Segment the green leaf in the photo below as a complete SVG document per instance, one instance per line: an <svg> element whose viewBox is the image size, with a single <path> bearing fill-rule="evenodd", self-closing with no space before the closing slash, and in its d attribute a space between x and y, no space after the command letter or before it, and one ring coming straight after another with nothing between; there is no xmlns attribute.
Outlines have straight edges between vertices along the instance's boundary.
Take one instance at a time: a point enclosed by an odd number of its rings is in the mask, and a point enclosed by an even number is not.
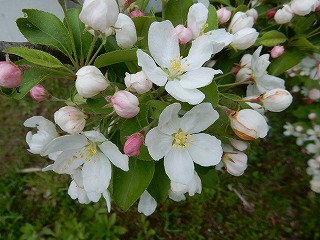
<svg viewBox="0 0 320 240"><path fill-rule="evenodd" d="M152 23L156 21L156 17L154 16L140 16L142 17L137 17L133 18L133 21L135 25L137 33L137 37L141 39L142 40L138 41L137 46L142 48L144 49L148 49L148 34L149 28Z"/></svg>
<svg viewBox="0 0 320 240"><path fill-rule="evenodd" d="M47 67L52 68L61 68L65 66L56 58L50 54L39 50L26 48L18 47L12 47L7 49L6 48L5 52L19 56L30 62L38 65Z"/></svg>
<svg viewBox="0 0 320 240"><path fill-rule="evenodd" d="M137 52L137 48L133 48L131 49L127 49L117 50L103 54L96 58L94 65L99 68L102 67L118 63L126 62L137 61L137 57L136 52Z"/></svg>
<svg viewBox="0 0 320 240"><path fill-rule="evenodd" d="M301 37L295 41L293 41L291 45L296 47L300 49L302 51L316 51L317 47L313 45L310 41L303 37Z"/></svg>
<svg viewBox="0 0 320 240"><path fill-rule="evenodd" d="M113 194L114 200L119 207L125 211L127 211L142 194L146 190L152 179L155 169L154 161L142 161L135 159L129 159L129 171L125 172L118 168L114 168L113 181Z"/></svg>
<svg viewBox="0 0 320 240"><path fill-rule="evenodd" d="M208 10L209 10L208 14L208 18L207 20L208 28L207 26L206 31L209 31L213 30L218 29L218 20L216 8L213 5L209 5Z"/></svg>
<svg viewBox="0 0 320 240"><path fill-rule="evenodd" d="M151 195L158 203L162 203L163 202L167 199L168 195L168 191L170 187L170 180L165 172L164 168L164 164L163 161L155 161L155 172L152 180L147 190Z"/></svg>
<svg viewBox="0 0 320 240"><path fill-rule="evenodd" d="M202 91L205 95L205 100L204 98L203 102L210 102L215 109L218 104L219 100L219 93L217 85L215 81L212 82L212 83L207 86L203 87L198 90Z"/></svg>
<svg viewBox="0 0 320 240"><path fill-rule="evenodd" d="M22 81L21 85L17 88L16 92L11 95L11 97L12 97L19 100L23 98L31 89L31 88L40 83L44 80L52 78L61 78L65 77L65 72L60 71L60 72L52 70L54 69L37 68L27 68L24 72L22 76Z"/></svg>
<svg viewBox="0 0 320 240"><path fill-rule="evenodd" d="M108 104L108 103L103 97L99 96L93 98L89 98L86 100L87 108L84 110L87 112L92 112L96 114L108 114L112 112L113 111L113 107L103 108L104 106Z"/></svg>
<svg viewBox="0 0 320 240"><path fill-rule="evenodd" d="M201 180L203 187L214 189L216 189L219 183L219 178L216 169L210 169L209 171L205 172L197 171L198 174Z"/></svg>
<svg viewBox="0 0 320 240"><path fill-rule="evenodd" d="M239 6L235 9L234 14L240 11L242 12L246 12L248 10L248 6L244 5L237 5Z"/></svg>
<svg viewBox="0 0 320 240"><path fill-rule="evenodd" d="M167 4L167 6L165 10L165 19L170 20L173 24L175 26L181 24L185 24L187 20L187 16L190 6L193 5L194 1L192 0L169 0Z"/></svg>
<svg viewBox="0 0 320 240"><path fill-rule="evenodd" d="M20 31L28 40L28 41L33 43L46 45L54 47L69 57L72 56L72 47L69 32L59 18L53 14L46 12L34 9L22 9L26 17L17 19L17 24Z"/></svg>
<svg viewBox="0 0 320 240"><path fill-rule="evenodd" d="M283 43L284 43L287 39L286 35L285 35L281 32L275 30L271 30L271 31L265 33L259 38L258 39L255 45L262 45L270 47Z"/></svg>
<svg viewBox="0 0 320 240"><path fill-rule="evenodd" d="M284 54L272 61L268 69L269 74L276 76L277 76L283 73L289 69L293 67L299 63L303 57L303 56L300 51L296 48L289 48Z"/></svg>
<svg viewBox="0 0 320 240"><path fill-rule="evenodd" d="M77 51L78 56L84 58L87 56L92 40L92 35L88 32L83 33L85 28L85 24L80 21L79 16L80 11L81 13L81 9L80 7L78 8L71 8L67 10L67 17L69 20L72 30L74 40Z"/></svg>
<svg viewBox="0 0 320 240"><path fill-rule="evenodd" d="M230 0L214 0L214 2L220 3L226 5L231 6Z"/></svg>
<svg viewBox="0 0 320 240"><path fill-rule="evenodd" d="M153 119L158 119L163 110L170 104L168 102L164 102L159 100L149 100L147 103L149 106L151 110L151 112Z"/></svg>

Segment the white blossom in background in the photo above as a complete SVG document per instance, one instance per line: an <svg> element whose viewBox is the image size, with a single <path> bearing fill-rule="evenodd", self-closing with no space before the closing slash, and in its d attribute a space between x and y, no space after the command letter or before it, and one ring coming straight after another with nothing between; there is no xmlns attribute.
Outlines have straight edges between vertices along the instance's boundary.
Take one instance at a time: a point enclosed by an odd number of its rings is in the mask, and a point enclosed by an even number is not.
<svg viewBox="0 0 320 240"><path fill-rule="evenodd" d="M308 138L310 141L319 139L320 141L320 125L315 124L312 129L308 129L306 132L309 137Z"/></svg>
<svg viewBox="0 0 320 240"><path fill-rule="evenodd" d="M151 24L148 36L149 49L152 57L145 53L139 49L137 50L138 64L150 80L155 84L159 86L165 86L166 91L177 100L194 105L202 102L205 96L198 88L209 85L212 81L215 74L222 73L220 70L216 70L202 66L206 61L210 59L213 47L205 36L197 38L192 44L191 48L187 57L184 58L180 56L180 52L178 36L175 33L174 27L170 21L166 21L162 22L155 22Z"/></svg>
<svg viewBox="0 0 320 240"><path fill-rule="evenodd" d="M290 4L290 7L293 13L300 16L304 16L308 14L312 11L316 11L315 10L317 6L317 0L292 0Z"/></svg>
<svg viewBox="0 0 320 240"><path fill-rule="evenodd" d="M41 154L39 155L44 156L44 152L46 145L59 136L58 132L56 131L55 124L47 119L41 116L34 116L24 121L24 126L30 128L37 128L37 133L33 134L32 135L32 131L29 131L26 136L26 141L29 147L28 151L34 154Z"/></svg>
<svg viewBox="0 0 320 240"><path fill-rule="evenodd" d="M200 132L206 129L218 119L219 115L217 111L215 111L210 103L203 103L196 106L186 113L181 118L178 116L181 106L179 103L174 103L164 109L159 118L158 126L150 130L147 134L145 139L145 143L152 158L157 161L164 157L164 163L165 171L171 181L182 184L188 185L192 179L194 174L194 162L202 166L214 166L220 162L222 154L221 142L216 137Z"/></svg>
<svg viewBox="0 0 320 240"><path fill-rule="evenodd" d="M285 4L282 9L277 10L277 11L274 16L275 21L279 24L285 24L291 22L292 19L294 15L289 5Z"/></svg>
<svg viewBox="0 0 320 240"><path fill-rule="evenodd" d="M157 204L156 200L153 198L147 190L145 190L141 196L138 204L138 211L139 213L143 213L145 216L149 216L150 215L155 211Z"/></svg>
<svg viewBox="0 0 320 240"><path fill-rule="evenodd" d="M64 131L71 134L83 132L82 131L85 127L87 115L83 113L83 112L76 108L71 106L66 106L59 109L59 110L54 113L54 120L57 125Z"/></svg>

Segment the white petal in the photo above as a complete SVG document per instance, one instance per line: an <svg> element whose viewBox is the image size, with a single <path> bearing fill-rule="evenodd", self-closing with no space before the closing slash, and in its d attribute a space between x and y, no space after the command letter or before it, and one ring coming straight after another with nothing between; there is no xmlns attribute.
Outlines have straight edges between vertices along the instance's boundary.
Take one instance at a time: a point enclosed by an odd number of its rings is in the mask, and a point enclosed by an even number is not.
<svg viewBox="0 0 320 240"><path fill-rule="evenodd" d="M210 37L210 40L215 42L219 44L222 43L224 44L224 47L227 46L234 40L235 36L232 34L228 32L224 29L216 29L218 30L213 30L206 33L206 35Z"/></svg>
<svg viewBox="0 0 320 240"><path fill-rule="evenodd" d="M69 173L77 168L83 164L86 156L81 155L84 154L86 154L86 151L80 151L83 149L80 149L76 150L72 150L64 151L60 154L56 160L53 165L53 169L52 170L60 174L67 173Z"/></svg>
<svg viewBox="0 0 320 240"><path fill-rule="evenodd" d="M94 202L98 202L101 196L101 193L93 192L87 192L87 195L90 201Z"/></svg>
<svg viewBox="0 0 320 240"><path fill-rule="evenodd" d="M198 193L200 194L202 190L202 185L201 180L196 171L195 170L192 181L188 184L188 190L189 196L192 196L196 194L194 193Z"/></svg>
<svg viewBox="0 0 320 240"><path fill-rule="evenodd" d="M219 115L217 111L213 109L212 104L208 103L202 103L194 107L184 115L181 119L181 128L182 130L187 132L188 134L197 133L206 129L212 124L219 118Z"/></svg>
<svg viewBox="0 0 320 240"><path fill-rule="evenodd" d="M148 149L149 153L154 160L158 160L165 156L170 150L172 146L172 136L164 134L158 130L157 126L156 128L151 129L146 135L145 139L145 143Z"/></svg>
<svg viewBox="0 0 320 240"><path fill-rule="evenodd" d="M144 72L148 77L148 79L154 83L159 86L164 86L167 81L167 75L161 68L157 67L153 59L147 54L142 51L143 50L138 49L137 51L138 65L142 67L142 69Z"/></svg>
<svg viewBox="0 0 320 240"><path fill-rule="evenodd" d="M100 153L98 153L92 158L90 160L85 162L82 169L83 181L84 187L87 192L92 192L101 193L107 189L109 185L111 177L111 165L108 159L104 154Z"/></svg>
<svg viewBox="0 0 320 240"><path fill-rule="evenodd" d="M158 125L158 130L165 134L170 135L177 132L179 130L180 126L180 119L178 116L178 114L181 109L181 105L178 103L174 103L166 107L160 115Z"/></svg>
<svg viewBox="0 0 320 240"><path fill-rule="evenodd" d="M221 145L221 141L216 138L215 137L208 134L202 133L198 133L200 134L193 134L191 138L193 140L190 142L190 146L187 149L194 162L202 166L213 166L218 164L221 160L222 155L223 151Z"/></svg>
<svg viewBox="0 0 320 240"><path fill-rule="evenodd" d="M82 133L91 141L94 142L102 142L107 141L106 137L101 133L98 131L97 131L91 130L93 131L87 131Z"/></svg>
<svg viewBox="0 0 320 240"><path fill-rule="evenodd" d="M49 143L46 147L43 154L46 155L56 152L82 148L83 147L88 144L87 138L84 136L80 134L76 134L72 135L67 135L56 138Z"/></svg>
<svg viewBox="0 0 320 240"><path fill-rule="evenodd" d="M138 211L139 213L143 213L145 216L149 216L150 215L155 211L157 204L156 200L147 192L149 191L144 191L144 192L141 196L138 205Z"/></svg>
<svg viewBox="0 0 320 240"><path fill-rule="evenodd" d="M204 35L202 35L194 40L190 49L188 55L185 59L187 60L185 64L183 66L186 71L194 70L199 68L208 60L209 60L212 54L213 50L213 45L208 36Z"/></svg>
<svg viewBox="0 0 320 240"><path fill-rule="evenodd" d="M77 199L78 197L78 189L76 183L73 181L72 181L69 187L68 192L69 196L73 199Z"/></svg>
<svg viewBox="0 0 320 240"><path fill-rule="evenodd" d="M165 171L171 181L172 181L183 184L187 184L192 180L194 171L194 165L191 157L185 149L181 150L180 149L172 148L170 152L164 157L164 163Z"/></svg>
<svg viewBox="0 0 320 240"><path fill-rule="evenodd" d="M167 20L162 22L153 22L150 26L148 34L148 39L149 49L152 56L155 60L158 65L162 67L169 68L170 64L170 60L177 57L179 58L180 56L179 40L176 34L173 26L171 22Z"/></svg>
<svg viewBox="0 0 320 240"><path fill-rule="evenodd" d="M168 197L174 201L178 202L184 200L186 200L186 196L185 198L184 194L178 194L169 189L168 195L170 196Z"/></svg>
<svg viewBox="0 0 320 240"><path fill-rule="evenodd" d="M270 90L272 90L278 88L285 89L284 82L284 80L283 79L270 75L266 74L256 80L257 87L261 94L262 94Z"/></svg>
<svg viewBox="0 0 320 240"><path fill-rule="evenodd" d="M53 170L53 164L51 164L43 168L42 169L43 173L45 171L47 171Z"/></svg>
<svg viewBox="0 0 320 240"><path fill-rule="evenodd" d="M188 27L192 30L193 36L194 39L198 37L200 34L201 28L203 27L207 20L208 16L208 11L207 7L204 4L200 3L196 3L198 4L193 4L189 9L188 15L187 18L187 23Z"/></svg>
<svg viewBox="0 0 320 240"><path fill-rule="evenodd" d="M100 150L104 153L115 166L125 171L128 171L129 169L128 160L128 156L127 156L124 154L122 154L116 145L109 141L106 141L99 145Z"/></svg>
<svg viewBox="0 0 320 240"><path fill-rule="evenodd" d="M218 74L223 72L220 70L215 70L211 68L206 67L202 67L200 68L195 70L189 71L180 76L180 84L183 88L192 89L203 87L209 85L212 81L213 79L215 74Z"/></svg>
<svg viewBox="0 0 320 240"><path fill-rule="evenodd" d="M108 190L107 190L103 192L103 197L105 198L108 210L109 213L111 210L111 203L110 194Z"/></svg>
<svg viewBox="0 0 320 240"><path fill-rule="evenodd" d="M194 105L198 104L204 100L205 96L200 90L194 89L188 89L184 88L180 85L179 81L170 81L166 84L165 88L168 93L176 99L183 102L187 102L192 105Z"/></svg>

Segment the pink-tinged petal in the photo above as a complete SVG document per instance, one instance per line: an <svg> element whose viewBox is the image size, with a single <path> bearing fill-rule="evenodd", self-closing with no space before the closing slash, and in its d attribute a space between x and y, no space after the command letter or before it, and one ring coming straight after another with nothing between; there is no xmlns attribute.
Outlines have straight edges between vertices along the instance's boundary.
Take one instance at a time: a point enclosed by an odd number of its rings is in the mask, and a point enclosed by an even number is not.
<svg viewBox="0 0 320 240"><path fill-rule="evenodd" d="M178 132L178 131L180 127L180 119L178 116L178 114L181 109L181 105L178 103L173 103L165 108L161 114L160 114L158 126L158 130L168 135L172 135L174 133Z"/></svg>
<svg viewBox="0 0 320 240"><path fill-rule="evenodd" d="M84 163L86 155L82 155L87 153L86 151L82 151L82 149L77 149L79 150L74 150L64 151L60 154L54 163L53 166L52 170L60 174L69 173L74 170L76 169Z"/></svg>
<svg viewBox="0 0 320 240"><path fill-rule="evenodd" d="M200 90L195 89L191 89L183 88L179 82L180 81L170 81L166 84L165 88L168 93L176 99L183 102L187 102L192 105L194 105L198 104L204 100L205 96Z"/></svg>
<svg viewBox="0 0 320 240"><path fill-rule="evenodd" d="M181 129L189 134L196 133L200 132L206 129L216 121L219 117L219 115L217 111L213 109L212 104L208 103L202 103L194 107L184 115L181 119Z"/></svg>
<svg viewBox="0 0 320 240"><path fill-rule="evenodd" d="M87 138L84 136L80 134L76 134L72 135L67 135L56 138L49 143L46 147L43 154L45 155L49 155L48 154L60 151L65 151L74 149L78 149L83 147L88 144Z"/></svg>
<svg viewBox="0 0 320 240"><path fill-rule="evenodd" d="M157 127L152 129L146 134L145 143L148 149L149 153L154 160L158 160L165 156L170 150L172 147L172 142L173 140L171 135L166 135L159 131Z"/></svg>
<svg viewBox="0 0 320 240"><path fill-rule="evenodd" d="M208 134L200 133L198 134L193 134L191 138L192 138L192 141L190 141L190 145L187 149L188 152L194 162L202 166L213 166L218 164L221 160L221 159L223 152L221 144L221 141L216 138L215 137Z"/></svg>
<svg viewBox="0 0 320 240"><path fill-rule="evenodd" d="M177 148L172 148L170 152L164 157L164 163L165 171L171 181L172 181L183 184L188 184L192 180L194 171L194 164L191 157L186 149L181 150Z"/></svg>
<svg viewBox="0 0 320 240"><path fill-rule="evenodd" d="M184 59L188 60L184 63L183 67L185 71L189 71L197 69L203 66L203 65L206 61L210 59L213 51L213 45L208 36L204 35L202 35L193 41L188 56Z"/></svg>
<svg viewBox="0 0 320 240"><path fill-rule="evenodd" d="M187 18L187 23L188 27L192 30L193 36L194 39L198 37L200 35L201 29L206 23L208 16L208 11L207 7L204 4L200 3L196 3L198 4L193 4L189 9L188 15Z"/></svg>
<svg viewBox="0 0 320 240"><path fill-rule="evenodd" d="M128 171L129 169L128 156L125 156L127 155L121 153L117 146L113 143L109 141L106 141L99 145L100 150L104 153L113 164L114 165L119 168L125 171Z"/></svg>
<svg viewBox="0 0 320 240"><path fill-rule="evenodd" d="M155 60L158 65L162 67L169 68L170 64L170 60L177 57L180 58L180 52L178 35L175 34L174 28L171 22L167 20L162 22L153 22L149 28L148 37L148 43L150 52L152 56Z"/></svg>
<svg viewBox="0 0 320 240"><path fill-rule="evenodd" d="M83 181L84 187L87 192L92 192L101 193L107 189L109 185L111 177L111 166L110 162L107 157L103 154L101 153L97 153L99 154L94 155L90 160L85 162L82 169Z"/></svg>
<svg viewBox="0 0 320 240"><path fill-rule="evenodd" d="M157 67L157 66L152 58L147 54L142 51L143 50L138 49L137 51L138 65L142 67L142 69L147 76L150 81L159 86L164 86L167 81L167 75L161 68Z"/></svg>
<svg viewBox="0 0 320 240"><path fill-rule="evenodd" d="M215 74L218 74L223 72L220 70L215 70L211 68L206 67L202 67L200 68L195 70L189 71L180 76L180 85L184 88L191 89L200 88L209 85L212 81L213 79Z"/></svg>

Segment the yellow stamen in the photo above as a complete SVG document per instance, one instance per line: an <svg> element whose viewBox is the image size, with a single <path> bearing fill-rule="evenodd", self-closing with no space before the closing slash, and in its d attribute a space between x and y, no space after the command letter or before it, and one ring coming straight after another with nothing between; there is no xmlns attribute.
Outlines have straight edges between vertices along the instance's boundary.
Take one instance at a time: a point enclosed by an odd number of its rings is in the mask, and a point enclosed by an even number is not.
<svg viewBox="0 0 320 240"><path fill-rule="evenodd" d="M173 146L175 148L177 148L181 150L185 148L187 148L191 145L188 143L192 142L191 135L186 132L185 132L180 129L175 135L174 133Z"/></svg>

